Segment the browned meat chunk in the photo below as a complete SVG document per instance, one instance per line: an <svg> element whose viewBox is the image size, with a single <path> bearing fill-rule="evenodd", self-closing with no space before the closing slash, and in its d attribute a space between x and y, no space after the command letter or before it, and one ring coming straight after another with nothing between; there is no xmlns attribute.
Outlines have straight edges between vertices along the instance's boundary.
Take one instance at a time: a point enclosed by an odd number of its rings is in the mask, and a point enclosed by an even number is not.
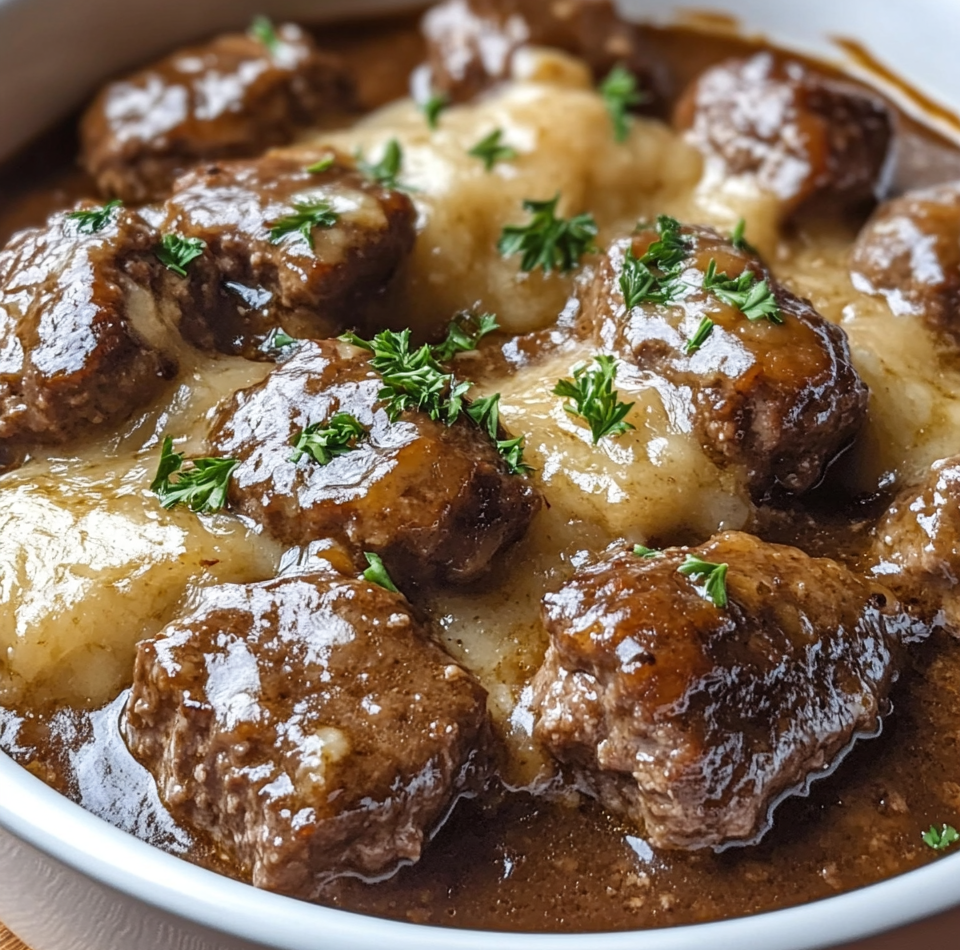
<svg viewBox="0 0 960 950"><path fill-rule="evenodd" d="M873 555L875 562L873 574L930 622L942 624L960 638L960 456L936 463L923 485L903 491L876 528Z"/></svg>
<svg viewBox="0 0 960 950"><path fill-rule="evenodd" d="M731 532L695 549L672 549L650 559L624 552L580 572L557 593L547 595L542 609L551 647L534 683L537 734L557 758L571 766L607 807L637 823L655 848L692 849L753 842L769 828L772 808L786 793L803 791L811 780L829 773L856 740L877 735L889 688L896 675L899 637L911 624L890 592L857 576L833 561L810 558L797 549L766 544L746 535ZM714 565L726 565L727 607L715 606L703 576L687 576L679 570L690 555Z"/></svg>
<svg viewBox="0 0 960 950"><path fill-rule="evenodd" d="M817 484L828 464L852 441L866 418L867 389L854 369L845 332L822 318L811 305L779 285L756 257L707 228L682 228L686 256L677 279L681 288L667 305L643 301L628 312L621 283L628 252L640 261L660 235L651 228L613 244L584 297L584 322L603 344L643 371L667 382L678 390L676 403L691 411L705 449L720 464L744 465L751 488L758 498L775 486L798 495ZM753 275L753 286L766 279L783 322L778 324L765 317L753 320L703 285L712 261L718 274L734 280L745 274ZM715 324L698 349L688 352L706 318Z"/></svg>
<svg viewBox="0 0 960 950"><path fill-rule="evenodd" d="M204 253L189 265L187 279L171 275L171 291L184 309L183 333L199 347L253 356L271 331L281 326L294 336L325 337L362 322L366 308L376 302L413 247L415 236L415 211L408 195L375 183L327 150L313 157L334 162L323 172L309 172L310 160L278 157L221 163L201 167L181 178L165 207L161 232L204 242Z"/></svg>
<svg viewBox="0 0 960 950"><path fill-rule="evenodd" d="M83 163L104 194L135 203L165 198L175 178L198 162L212 159L251 156L292 140L297 130L351 105L352 91L339 58L317 50L311 38L295 25L277 27L275 45L245 34L223 35L205 44L181 50L142 71L107 86L88 109L81 126Z"/></svg>
<svg viewBox="0 0 960 950"><path fill-rule="evenodd" d="M779 197L788 215L809 199L820 196L849 205L880 197L889 177L895 130L894 112L881 97L861 86L826 76L794 61L786 61L766 51L746 60L731 60L706 70L678 103L675 121L679 128L688 129L691 140L704 154L718 176L749 178L765 191Z"/></svg>
<svg viewBox="0 0 960 950"><path fill-rule="evenodd" d="M36 443L63 443L85 429L118 422L152 399L176 370L164 327L155 310L150 289L158 266L153 253L158 237L133 211L83 204L75 210L93 216L86 220L65 212L52 215L44 226L18 233L0 254L0 445Z"/></svg>
<svg viewBox="0 0 960 950"><path fill-rule="evenodd" d="M960 183L953 183L906 195L883 205L864 229L854 247L851 267L854 284L861 292L884 296L896 315L922 317L933 329L945 331L960 340Z"/></svg>
<svg viewBox="0 0 960 950"><path fill-rule="evenodd" d="M663 82L660 70L653 67L654 58L637 28L621 19L611 0L565 0L561 2L544 2L540 0L449 0L429 10L424 19L423 28L428 44L433 87L456 101L468 100L493 85L510 77L513 54L522 47L537 46L558 48L586 60L598 77L604 76L616 65L622 63L639 78L641 86L649 93L659 90Z"/></svg>
<svg viewBox="0 0 960 950"><path fill-rule="evenodd" d="M132 691L122 724L131 751L153 774L166 805L181 822L211 837L257 887L311 899L332 877L348 873L375 876L393 871L401 862L416 861L428 837L462 795L479 789L487 766L486 696L482 688L435 644L399 594L333 573L289 577L254 586L224 586L204 590L194 607L154 638L139 645Z"/></svg>
<svg viewBox="0 0 960 950"><path fill-rule="evenodd" d="M334 539L351 552L361 567L364 551L380 554L393 577L410 582L468 582L487 572L496 555L523 536L542 500L526 478L512 475L490 439L465 417L450 427L420 412L405 412L392 423L378 395L384 384L362 350L340 342L303 343L298 353L259 385L239 393L223 407L211 430L210 443L215 454L241 460L231 480L230 503L286 544L301 545L319 539ZM325 426L341 412L352 415L368 432L352 450L321 465L310 456L292 462L292 444L307 426Z"/></svg>

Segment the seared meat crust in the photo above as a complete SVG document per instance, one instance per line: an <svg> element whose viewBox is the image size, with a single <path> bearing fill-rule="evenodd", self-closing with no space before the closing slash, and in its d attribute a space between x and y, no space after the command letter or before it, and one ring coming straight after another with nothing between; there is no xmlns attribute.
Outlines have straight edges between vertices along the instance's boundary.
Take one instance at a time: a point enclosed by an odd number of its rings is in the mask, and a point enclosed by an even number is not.
<svg viewBox="0 0 960 950"><path fill-rule="evenodd" d="M860 292L883 296L894 313L900 316L917 316L933 329L949 334L955 341L960 340L960 181L911 193L882 205L860 234L852 253L851 268L854 285Z"/></svg>
<svg viewBox="0 0 960 950"><path fill-rule="evenodd" d="M204 590L195 605L157 636L139 644L133 689L124 714L123 730L132 753L153 773L166 806L182 823L211 837L258 887L310 899L333 877L349 872L373 877L393 870L403 861L417 861L426 840L461 795L479 790L486 776L488 730L485 690L435 644L399 594L332 573L294 576L252 586L224 586Z"/></svg>
<svg viewBox="0 0 960 950"><path fill-rule="evenodd" d="M449 427L420 412L407 412L392 424L378 395L384 383L370 366L366 352L340 342L304 343L296 355L272 373L264 382L238 394L221 409L210 433L210 447L215 454L241 460L231 480L230 501L234 508L254 519L285 544L302 545L318 539L334 539L352 553L358 566L365 566L363 552L379 553L396 581L466 583L484 574L498 554L523 536L542 500L527 479L510 474L492 442L468 419ZM292 443L305 426L327 423L336 413L351 413L370 433L354 450L322 466L308 457L292 463Z"/></svg>
<svg viewBox="0 0 960 950"><path fill-rule="evenodd" d="M378 299L415 244L415 211L408 195L382 186L356 171L349 161L323 149L311 158L333 160L327 171L310 173L311 156L298 159L270 156L258 160L226 162L203 166L180 179L165 206L161 232L204 241L205 253L190 265L187 280L171 275L170 286L184 313L182 329L187 339L204 348L254 357L271 331L283 326L292 336L324 337L361 322L366 308ZM285 235L272 236L271 227L296 213L295 203L324 202L337 215L334 225L312 227L309 239L295 227Z"/></svg>
<svg viewBox="0 0 960 950"><path fill-rule="evenodd" d="M675 386L684 405L690 403L703 446L717 463L744 466L753 495L761 497L775 486L798 495L817 485L827 465L852 441L866 419L868 391L853 366L845 331L822 318L808 301L799 298L777 283L758 259L708 228L683 228L690 250L682 278L688 286L674 305L644 304L627 311L620 281L628 249L641 259L658 235L651 229L613 243L584 296L581 332L594 334L603 346L622 356L628 363ZM717 262L717 272L735 279L746 271L770 282L785 323L779 326L765 319L753 321L701 287L711 261ZM706 316L716 324L702 348L688 356L686 346Z"/></svg>
<svg viewBox="0 0 960 950"><path fill-rule="evenodd" d="M690 849L750 842L767 829L770 809L782 795L829 771L854 739L876 735L890 685L896 676L899 639L912 624L889 591L828 560L812 559L796 549L766 544L748 535L729 533L695 549L672 549L651 560L622 552L580 572L559 591L544 598L543 619L551 640L547 657L534 682L536 733L558 759L569 764L607 807L637 823L655 848ZM702 580L678 573L688 553L711 563L728 564L728 608L719 608L705 596Z"/></svg>
<svg viewBox="0 0 960 950"><path fill-rule="evenodd" d="M277 27L279 43L274 53L256 38L243 34L222 35L203 45L183 49L126 78L107 85L86 112L81 127L82 161L104 195L141 203L165 198L175 178L197 163L213 159L247 157L292 140L297 130L352 106L353 88L339 59L316 48L310 36L294 25Z"/></svg>
<svg viewBox="0 0 960 950"><path fill-rule="evenodd" d="M689 131L690 139L703 153L719 178L747 178L782 201L785 214L790 214L814 196L849 205L880 198L889 178L895 135L895 112L880 96L862 86L823 75L802 64L763 51L750 59L726 61L705 71L680 100L675 113L675 126Z"/></svg>
<svg viewBox="0 0 960 950"><path fill-rule="evenodd" d="M19 232L0 253L0 443L9 453L11 443L64 443L86 429L117 423L153 399L178 367L166 341L166 331L155 311L151 291L159 267L153 255L158 236L135 212L116 208L101 230L89 233L65 211L52 215L44 226ZM76 210L92 210L97 206L84 202Z"/></svg>

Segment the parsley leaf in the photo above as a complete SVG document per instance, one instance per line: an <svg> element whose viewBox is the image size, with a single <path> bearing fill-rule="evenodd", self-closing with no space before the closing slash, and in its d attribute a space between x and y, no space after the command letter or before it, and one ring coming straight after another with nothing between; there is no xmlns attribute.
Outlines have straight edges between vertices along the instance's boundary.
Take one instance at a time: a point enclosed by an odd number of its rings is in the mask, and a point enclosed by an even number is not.
<svg viewBox="0 0 960 950"><path fill-rule="evenodd" d="M728 571L728 564L714 564L688 554L686 560L677 570L685 576L705 579L705 596L718 608L726 608L728 604L728 595L726 585L726 579Z"/></svg>
<svg viewBox="0 0 960 950"><path fill-rule="evenodd" d="M491 172L498 162L516 159L519 155L515 149L502 143L503 133L502 128L497 128L477 143L474 147L469 150L468 154L483 161L486 171Z"/></svg>
<svg viewBox="0 0 960 950"><path fill-rule="evenodd" d="M123 202L119 200L112 200L100 208L72 211L65 216L70 220L76 222L76 231L83 234L93 234L102 231L109 223L115 210L122 207Z"/></svg>
<svg viewBox="0 0 960 950"><path fill-rule="evenodd" d="M522 253L521 270L528 273L540 266L547 275L556 269L563 273L568 273L578 266L583 255L596 252L595 239L598 233L598 227L592 215L582 214L569 219L557 218L556 211L560 198L559 192L551 201L525 201L523 207L534 216L527 225L511 225L504 228L498 246L500 253L506 257Z"/></svg>
<svg viewBox="0 0 960 950"><path fill-rule="evenodd" d="M421 108L426 118L428 126L431 130L436 130L439 126L439 117L451 104L448 95L441 93L432 93L428 99L422 104Z"/></svg>
<svg viewBox="0 0 960 950"><path fill-rule="evenodd" d="M519 475L531 473L533 469L523 461L523 454L525 446L525 437L522 436L512 440L497 440L496 446L507 465L508 469L511 474Z"/></svg>
<svg viewBox="0 0 960 950"><path fill-rule="evenodd" d="M313 229L318 228L328 229L335 226L340 217L327 200L314 198L306 200L294 200L292 213L276 220L268 225L271 244L278 244L291 234L299 234L312 250L314 247Z"/></svg>
<svg viewBox="0 0 960 950"><path fill-rule="evenodd" d="M667 215L658 215L656 226L659 238L651 244L641 261L649 266L657 268L665 274L675 276L684 261L688 258L691 249L689 240L682 232L682 223ZM642 224L637 230L646 230Z"/></svg>
<svg viewBox="0 0 960 950"><path fill-rule="evenodd" d="M360 441L368 435L368 431L353 415L346 413L338 413L331 417L326 427L319 423L308 426L294 438L293 443L295 450L289 461L297 464L305 453L320 465L327 465L335 458L347 454L355 449Z"/></svg>
<svg viewBox="0 0 960 950"><path fill-rule="evenodd" d="M370 163L363 159L362 155L358 156L358 168L366 175L386 188L393 189L399 188L399 176L402 170L403 160L403 151L398 139L392 139L386 144L383 154L378 162Z"/></svg>
<svg viewBox="0 0 960 950"><path fill-rule="evenodd" d="M186 277L189 264L202 255L207 245L203 240L196 238L186 238L177 234L167 234L162 237L160 245L156 247L154 252L159 261L169 270L182 277Z"/></svg>
<svg viewBox="0 0 960 950"><path fill-rule="evenodd" d="M478 314L471 312L464 312L457 315L449 325L446 339L440 344L433 347L434 358L441 363L450 361L457 353L475 351L482 338L498 330L499 326L496 316L488 313Z"/></svg>
<svg viewBox="0 0 960 950"><path fill-rule="evenodd" d="M756 249L751 243L747 241L745 236L746 230L746 219L740 218L734 230L731 235L731 242L737 250L754 255L758 253Z"/></svg>
<svg viewBox="0 0 960 950"><path fill-rule="evenodd" d="M928 831L923 834L922 839L927 846L936 851L944 851L960 841L960 833L954 827L944 824L939 832L934 825Z"/></svg>
<svg viewBox="0 0 960 950"><path fill-rule="evenodd" d="M370 567L363 573L362 577L370 583L374 584L394 593L400 593L386 569L381 558L377 554L366 552L364 555Z"/></svg>
<svg viewBox="0 0 960 950"><path fill-rule="evenodd" d="M693 337L685 344L685 353L689 356L694 354L704 345L711 335L715 327L714 321L709 318L704 317Z"/></svg>
<svg viewBox="0 0 960 950"><path fill-rule="evenodd" d="M263 346L263 350L281 350L297 344L301 341L291 336L281 329L277 327L268 337Z"/></svg>
<svg viewBox="0 0 960 950"><path fill-rule="evenodd" d="M649 246L642 258L637 258L631 246L626 253L619 284L629 311L644 303L655 304L669 304L676 298L684 286L680 278L684 263L690 252L690 244L682 232L682 225L671 217L661 214L657 220L658 239ZM640 225L637 230L644 230L646 226Z"/></svg>
<svg viewBox="0 0 960 950"><path fill-rule="evenodd" d="M564 404L565 412L582 418L589 424L595 446L604 436L617 436L635 428L632 424L623 421L635 404L619 402L619 392L612 387L617 371L617 359L607 355L597 355L594 359L596 367L580 366L573 371L573 380L561 380L553 390L553 394L572 401Z"/></svg>
<svg viewBox="0 0 960 950"><path fill-rule="evenodd" d="M210 513L221 510L226 504L230 478L239 460L207 458L190 460L191 469L183 472L184 456L173 451L173 439L167 436L163 443L157 474L150 487L160 500L162 507L169 509L183 504L195 512ZM178 475L177 481L173 480L173 475Z"/></svg>
<svg viewBox="0 0 960 950"><path fill-rule="evenodd" d="M508 440L499 440L500 428L499 411L500 393L491 396L475 400L465 410L467 415L483 430L487 433L506 463L511 474L522 474L531 472L532 468L524 463L523 454L525 443L525 437Z"/></svg>
<svg viewBox="0 0 960 950"><path fill-rule="evenodd" d="M336 162L336 156L331 154L306 167L306 171L311 174L321 174L331 169Z"/></svg>
<svg viewBox="0 0 960 950"><path fill-rule="evenodd" d="M775 324L784 324L784 319L769 282L765 279L760 281L749 269L745 271L737 278L731 278L722 273L717 274L717 260L711 259L703 283L703 289L712 293L724 303L737 309L752 322L766 319Z"/></svg>
<svg viewBox="0 0 960 950"><path fill-rule="evenodd" d="M270 56L274 56L278 51L282 42L272 21L264 15L259 15L254 18L247 33L251 38L261 43L266 49Z"/></svg>
<svg viewBox="0 0 960 950"><path fill-rule="evenodd" d="M662 555L661 551L647 547L643 545L635 545L633 551L634 555L643 559L654 559L658 558Z"/></svg>
<svg viewBox="0 0 960 950"><path fill-rule="evenodd" d="M628 138L630 127L628 113L631 107L640 105L647 101L649 96L639 90L636 77L621 64L614 67L599 87L599 91L604 100L612 121L616 141L622 143Z"/></svg>

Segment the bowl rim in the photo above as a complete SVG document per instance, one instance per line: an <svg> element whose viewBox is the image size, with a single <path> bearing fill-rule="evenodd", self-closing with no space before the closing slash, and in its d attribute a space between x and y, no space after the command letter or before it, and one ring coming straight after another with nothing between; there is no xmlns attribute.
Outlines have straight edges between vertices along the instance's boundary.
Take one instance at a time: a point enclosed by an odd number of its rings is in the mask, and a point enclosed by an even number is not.
<svg viewBox="0 0 960 950"><path fill-rule="evenodd" d="M394 921L308 903L259 889L187 862L110 825L51 788L0 751L0 828L64 865L126 897L223 934L280 950L316 950L316 934L323 934L326 946L369 950L489 950L491 931L467 930ZM585 938L598 950L688 950L707 939L716 950L740 950L751 946L767 950L814 950L868 937L941 913L960 903L960 856L958 852L914 871L840 895L786 909L722 921L660 929L584 934L539 934L495 932L498 950L570 950L583 947Z"/></svg>

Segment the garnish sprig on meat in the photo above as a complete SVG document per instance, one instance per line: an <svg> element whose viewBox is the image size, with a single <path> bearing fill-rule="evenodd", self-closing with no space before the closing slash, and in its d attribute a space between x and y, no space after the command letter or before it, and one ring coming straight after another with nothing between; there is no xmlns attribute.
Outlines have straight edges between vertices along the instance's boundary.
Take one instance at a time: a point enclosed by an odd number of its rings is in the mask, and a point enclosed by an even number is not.
<svg viewBox="0 0 960 950"><path fill-rule="evenodd" d="M421 104L421 110L424 114L429 128L436 131L439 127L439 120L441 115L451 104L449 96L443 93L434 92Z"/></svg>
<svg viewBox="0 0 960 950"><path fill-rule="evenodd" d="M76 230L83 234L92 234L101 232L109 223L115 211L122 206L123 202L119 200L113 200L98 208L75 211L68 213L66 217L70 220L76 222Z"/></svg>
<svg viewBox="0 0 960 950"><path fill-rule="evenodd" d="M385 589L390 592L399 594L400 592L390 576L381 558L377 554L365 551L364 555L369 565L368 569L363 572L363 578L369 582Z"/></svg>
<svg viewBox="0 0 960 950"><path fill-rule="evenodd" d="M568 400L564 405L564 410L571 415L584 419L589 425L595 446L605 436L616 437L636 427L624 420L635 404L620 401L618 392L614 387L617 371L617 359L608 355L597 355L594 359L595 366L581 366L574 369L572 379L560 380L553 390L554 394Z"/></svg>
<svg viewBox="0 0 960 950"><path fill-rule="evenodd" d="M306 167L306 171L311 174L320 174L324 173L332 168L336 162L335 156L331 154Z"/></svg>
<svg viewBox="0 0 960 950"><path fill-rule="evenodd" d="M930 849L937 851L944 851L956 844L960 839L960 833L952 826L944 824L940 830L933 826L921 836L923 841Z"/></svg>
<svg viewBox="0 0 960 950"><path fill-rule="evenodd" d="M765 319L775 324L783 324L784 319L769 282L767 279L760 280L752 271L746 270L737 278L731 278L723 273L717 273L717 261L711 259L703 283L703 289L713 294L724 303L739 310L751 323Z"/></svg>
<svg viewBox="0 0 960 950"><path fill-rule="evenodd" d="M486 432L507 464L511 474L525 474L533 470L523 462L523 451L526 442L523 436L510 440L499 439L500 430L499 407L501 396L497 394L475 400L466 409L466 413L478 427Z"/></svg>
<svg viewBox="0 0 960 950"><path fill-rule="evenodd" d="M441 343L433 347L434 356L437 361L443 363L450 361L455 355L476 350L479 343L486 336L497 331L499 327L496 316L488 313L479 314L466 311L454 317L449 326L446 339Z"/></svg>
<svg viewBox="0 0 960 950"><path fill-rule="evenodd" d="M339 215L326 199L313 198L293 201L293 212L268 224L271 244L280 244L291 235L299 234L303 241L313 250L315 246L313 233L315 229L328 229L334 227L339 219Z"/></svg>
<svg viewBox="0 0 960 950"><path fill-rule="evenodd" d="M513 147L503 144L503 129L497 128L481 140L467 152L471 156L477 158L483 162L487 172L491 172L498 163L512 160L518 158L518 153Z"/></svg>
<svg viewBox="0 0 960 950"><path fill-rule="evenodd" d="M685 345L685 353L689 356L697 352L706 342L712 334L715 327L714 321L708 317L704 317L701 321L694 335L689 339Z"/></svg>
<svg viewBox="0 0 960 950"><path fill-rule="evenodd" d="M640 90L636 77L622 63L614 67L598 88L612 121L616 141L623 144L629 136L630 128L629 110L633 107L639 106L648 101L649 96Z"/></svg>
<svg viewBox="0 0 960 950"><path fill-rule="evenodd" d="M182 277L187 277L187 267L203 254L206 249L206 242L198 238L187 238L175 233L162 236L161 242L155 249L155 254L159 261L170 271Z"/></svg>
<svg viewBox="0 0 960 950"><path fill-rule="evenodd" d="M397 189L402 187L399 181L399 177L403 169L403 150L398 140L394 138L388 141L380 158L377 162L367 161L361 153L357 155L357 168L369 178L386 188Z"/></svg>
<svg viewBox="0 0 960 950"><path fill-rule="evenodd" d="M318 423L307 426L293 440L294 452L289 461L298 464L305 454L321 465L327 465L335 458L348 454L357 448L359 443L368 435L368 430L350 413L336 413L326 424Z"/></svg>
<svg viewBox="0 0 960 950"><path fill-rule="evenodd" d="M168 509L182 505L197 513L213 513L222 510L226 504L230 478L239 461L234 459L205 458L186 460L184 455L173 450L173 438L166 437L162 445L161 456L156 476L150 487L158 497L162 506ZM184 470L186 464L189 468Z"/></svg>
<svg viewBox="0 0 960 950"><path fill-rule="evenodd" d="M248 30L249 36L263 45L271 57L276 55L280 48L282 41L273 22L266 15L258 15L253 20Z"/></svg>
<svg viewBox="0 0 960 950"><path fill-rule="evenodd" d="M727 607L729 602L726 581L729 565L725 563L717 564L705 561L692 555L688 555L685 561L678 569L679 573L685 576L703 580L706 599L710 600L715 606L722 609Z"/></svg>
<svg viewBox="0 0 960 950"><path fill-rule="evenodd" d="M640 558L650 560L658 558L662 556L662 552L656 549L650 548L644 545L638 545L640 544L634 546L633 551L634 555Z"/></svg>
<svg viewBox="0 0 960 950"><path fill-rule="evenodd" d="M660 238L651 244L642 257L637 258L631 246L625 257L620 284L628 311L646 303L666 305L674 301L684 287L680 277L684 263L691 251L690 243L682 233L682 226L678 220L666 215L660 215L655 223ZM642 224L637 230L644 229Z"/></svg>
<svg viewBox="0 0 960 950"><path fill-rule="evenodd" d="M504 228L497 248L504 257L522 255L520 267L523 272L530 272L540 267L547 275L556 270L562 273L568 273L576 268L584 255L598 251L595 242L598 232L597 224L592 215L585 213L568 219L557 217L556 211L561 197L559 192L553 199L546 201L527 200L522 205L533 217L526 225L509 225Z"/></svg>

